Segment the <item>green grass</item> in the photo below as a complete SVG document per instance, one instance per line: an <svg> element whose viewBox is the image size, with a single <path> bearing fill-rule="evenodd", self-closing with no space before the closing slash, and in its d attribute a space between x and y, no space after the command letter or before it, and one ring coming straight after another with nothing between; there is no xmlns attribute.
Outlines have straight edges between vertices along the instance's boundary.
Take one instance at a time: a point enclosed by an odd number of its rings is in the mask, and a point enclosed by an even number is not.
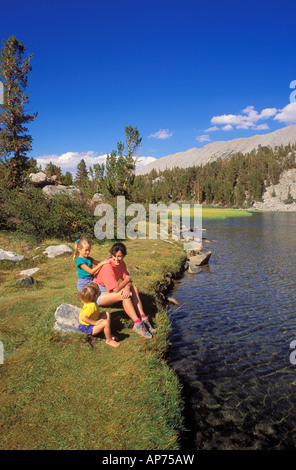
<svg viewBox="0 0 296 470"><path fill-rule="evenodd" d="M157 241L141 240L127 241L128 254L126 260L135 284L139 287L144 306L158 330L157 336L148 342L131 331L131 323L121 307L108 309L112 314L112 331L118 336L121 343L120 349L107 346L103 338L94 339L92 346L82 334L61 335L53 330L55 309L63 302L81 306L77 299L76 284L77 276L72 256L67 254L53 259L46 258L30 239L18 239L13 235L4 232L0 236L0 248L26 255L26 260L15 264L1 262L1 285L0 290L1 340L4 346L4 364L0 366L1 386L0 448L19 450L55 449L68 450L179 450L179 434L182 427L182 407L179 381L165 360L170 329L166 311L158 302L156 292L167 272L178 272L185 253L180 246ZM41 269L34 275L35 283L30 287L24 287L16 282L20 277L19 270L38 265ZM108 255L110 244L93 246L91 254L94 258L101 260ZM47 240L43 247L63 241ZM39 259L32 259L39 252Z"/></svg>
<svg viewBox="0 0 296 470"><path fill-rule="evenodd" d="M232 217L239 217L252 216L252 212L245 210L231 208L211 207L201 206L200 209L194 210L194 204L190 204L190 206L187 211L186 209L182 210L181 204L180 206L180 210L174 211L168 213L168 217L171 221L173 213L181 216L184 218L192 218L197 217L195 218L204 220L219 219L224 219Z"/></svg>
<svg viewBox="0 0 296 470"><path fill-rule="evenodd" d="M206 220L213 219L224 219L232 217L239 217L252 216L252 213L248 211L244 210L228 208L205 207L204 207L202 209L202 218Z"/></svg>

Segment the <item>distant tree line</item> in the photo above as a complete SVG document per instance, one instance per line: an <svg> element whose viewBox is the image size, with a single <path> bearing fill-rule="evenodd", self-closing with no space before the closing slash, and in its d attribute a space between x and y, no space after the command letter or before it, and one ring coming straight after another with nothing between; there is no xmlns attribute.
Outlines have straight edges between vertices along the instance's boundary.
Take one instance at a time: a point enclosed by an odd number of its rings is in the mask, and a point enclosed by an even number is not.
<svg viewBox="0 0 296 470"><path fill-rule="evenodd" d="M260 201L267 186L278 183L280 175L284 170L295 167L296 144L281 146L273 148L260 146L248 154L237 153L226 159L219 158L212 162L202 165L185 168L178 167L168 170L160 171L152 170L149 174L135 176L135 159L132 154L123 156L122 151L124 147L120 142L117 150L108 155L105 164L97 164L87 169L84 159L78 164L75 178L68 172L63 176L60 168L50 163L45 170L48 176L57 175L61 183L67 185L74 184L80 187L85 195L91 197L94 193L99 192L111 198L120 195L125 195L128 201L146 204L150 203L183 201L201 204L244 207L249 206L256 201ZM137 132L137 141L141 140L138 131L130 126L124 130L131 129Z"/></svg>
<svg viewBox="0 0 296 470"><path fill-rule="evenodd" d="M296 167L295 159L296 151L296 144L272 148L260 146L255 150L247 154L236 153L227 159L220 158L207 164L185 168L177 168L161 171L152 170L149 174L136 176L130 196L134 202L147 203L186 201L201 204L244 207L249 206L255 201L260 201L267 185L279 183L279 176L284 170Z"/></svg>

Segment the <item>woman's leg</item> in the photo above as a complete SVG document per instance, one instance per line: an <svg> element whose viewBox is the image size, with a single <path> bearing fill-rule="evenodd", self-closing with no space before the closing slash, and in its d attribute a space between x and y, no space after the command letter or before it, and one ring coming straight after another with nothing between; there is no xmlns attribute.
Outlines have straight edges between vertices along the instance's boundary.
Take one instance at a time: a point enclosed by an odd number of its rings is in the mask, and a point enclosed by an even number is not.
<svg viewBox="0 0 296 470"><path fill-rule="evenodd" d="M110 292L106 292L101 295L99 303L100 307L111 307L115 303L121 301L124 309L127 314L131 319L134 323L134 327L135 331L143 336L147 337L151 337L150 333L146 329L143 323L137 314L137 309L136 311L135 305L139 306L139 302L142 307L141 302L139 298L139 294L134 293L132 297L126 298L128 299L123 299L120 292L116 293ZM133 302L133 296L135 300Z"/></svg>
<svg viewBox="0 0 296 470"><path fill-rule="evenodd" d="M151 324L148 317L144 312L142 304L138 290L136 286L132 286L132 291L133 293L132 298L133 304L137 312L140 316L141 318L144 322L146 327L151 334L156 334L156 330Z"/></svg>
<svg viewBox="0 0 296 470"><path fill-rule="evenodd" d="M132 292L132 301L135 309L139 316L143 317L147 317L146 316L144 312L142 304L137 287L136 286L132 286L131 290Z"/></svg>
<svg viewBox="0 0 296 470"><path fill-rule="evenodd" d="M111 307L114 303L121 302L122 302L123 306L124 309L127 314L134 322L138 320L138 317L132 302L131 298L125 299L123 299L121 293L106 292L101 295L100 300L100 307Z"/></svg>

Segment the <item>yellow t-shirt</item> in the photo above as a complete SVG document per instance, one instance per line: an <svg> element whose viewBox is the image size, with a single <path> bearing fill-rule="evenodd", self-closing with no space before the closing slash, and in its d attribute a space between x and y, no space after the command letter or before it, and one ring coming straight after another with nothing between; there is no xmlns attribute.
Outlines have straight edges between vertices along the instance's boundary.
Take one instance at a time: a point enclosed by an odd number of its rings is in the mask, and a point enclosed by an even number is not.
<svg viewBox="0 0 296 470"><path fill-rule="evenodd" d="M97 321L99 318L99 309L98 305L94 302L89 302L91 303L85 303L79 315L79 322L84 325L90 325L81 320L81 316L84 315L94 321Z"/></svg>

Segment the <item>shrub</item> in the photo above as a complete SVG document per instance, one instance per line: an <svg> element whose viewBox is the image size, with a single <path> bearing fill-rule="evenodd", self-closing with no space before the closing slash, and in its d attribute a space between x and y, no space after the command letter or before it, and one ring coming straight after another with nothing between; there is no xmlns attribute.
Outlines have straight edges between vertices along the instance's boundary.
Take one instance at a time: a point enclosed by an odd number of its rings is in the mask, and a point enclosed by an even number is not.
<svg viewBox="0 0 296 470"><path fill-rule="evenodd" d="M61 238L69 241L80 237L82 234L92 239L94 238L94 229L95 219L91 211L83 200L63 195L50 198L44 194L40 189L27 186L19 190L1 191L1 203L2 229L15 230L21 233L33 235L40 241L46 238Z"/></svg>

